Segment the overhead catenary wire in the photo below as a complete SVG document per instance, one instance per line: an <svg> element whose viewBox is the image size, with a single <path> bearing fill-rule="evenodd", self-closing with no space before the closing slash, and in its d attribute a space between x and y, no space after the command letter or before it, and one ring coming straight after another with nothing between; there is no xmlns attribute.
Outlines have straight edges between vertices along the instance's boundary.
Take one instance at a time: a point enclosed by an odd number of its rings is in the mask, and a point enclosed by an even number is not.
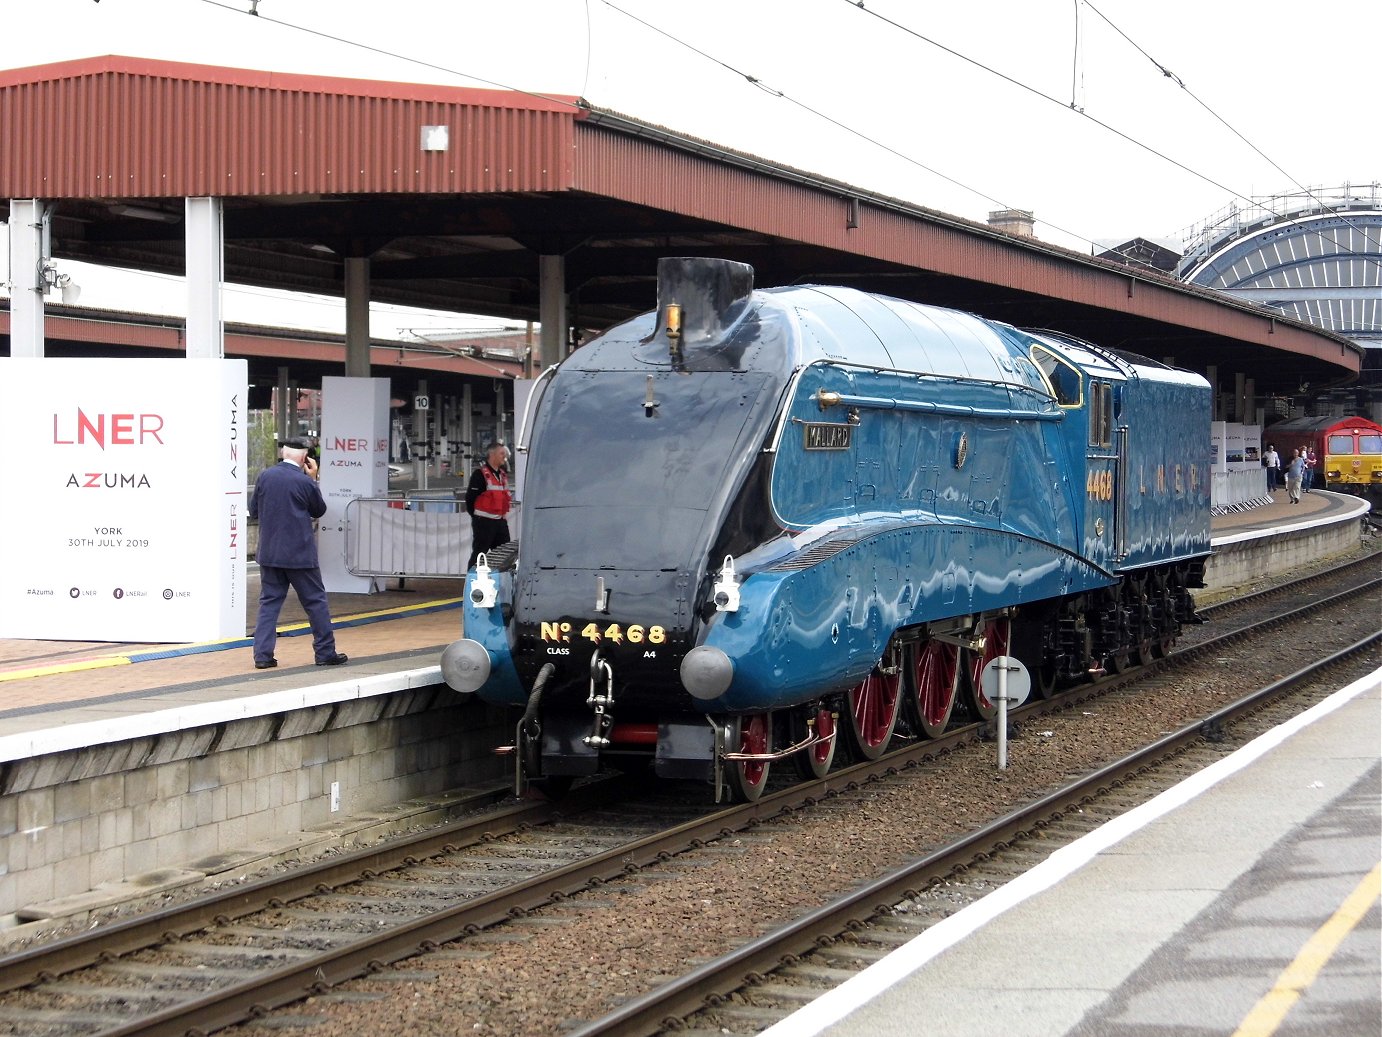
<svg viewBox="0 0 1382 1037"><path fill-rule="evenodd" d="M1070 108L1077 110L1082 110L1077 104L1077 91L1079 80L1079 63L1081 46L1082 24L1079 16L1080 0L1072 0L1074 7L1073 11L1074 21L1074 37L1072 49L1071 88L1071 95Z"/></svg>
<svg viewBox="0 0 1382 1037"><path fill-rule="evenodd" d="M1258 206L1278 219L1286 219L1287 215L1276 212L1247 193L1231 187L1140 140L1078 107L1070 105L1035 87L1021 81L866 6L865 0L843 0L850 7L856 9L905 34L909 35L1045 101L1052 103L1085 119L1132 145L1237 198ZM1341 249L1340 253L1376 263L1382 260L1368 254ZM1180 79L1153 59L1138 47L1137 49L1151 60L1167 77L1179 83ZM1337 246L1339 242L1321 237Z"/></svg>
<svg viewBox="0 0 1382 1037"><path fill-rule="evenodd" d="M1287 218L1244 193L1226 185L1074 106L1065 103L1029 85L868 8L863 0L844 0L852 7L898 30L929 44L1022 90L1072 111L1118 137L1232 196L1257 205L1277 219ZM756 77L725 62L607 0L601 0L607 7L729 71L759 89L783 100L975 196L1005 208L1013 208L1010 204L939 171L865 133L766 84ZM579 108L578 104L564 98L524 89L447 66L281 19L269 17L255 11L258 20L465 79L549 102ZM1100 247L1092 238L1044 220L1045 225L1095 247ZM246 14L245 9L225 0L200 0L205 4L238 14ZM1343 254L1377 263L1379 258L1340 247L1338 241L1321 236L1321 240L1328 240ZM1131 43L1170 78L1181 81L1129 39Z"/></svg>
<svg viewBox="0 0 1382 1037"><path fill-rule="evenodd" d="M949 176L874 138L769 86L756 77L733 67L606 0L602 0L608 7L687 49L743 78L749 84L805 111L961 189L1003 208L1013 208L1010 204ZM487 86L511 91L552 103L580 107L566 99L524 89L402 53L266 15L261 12L253 12L258 20L348 46L356 47L391 59L413 64ZM235 14L248 14L245 8L227 0L199 0L204 4ZM1044 220L1052 228L1095 247L1100 247L1092 238Z"/></svg>
<svg viewBox="0 0 1382 1037"><path fill-rule="evenodd" d="M1158 61L1101 11L1089 0L1075 0L1077 5L1082 4L1087 7L1161 72L1164 78L1169 79L1201 108L1313 201L1324 211L1341 219L1343 223L1362 235L1364 239L1382 250L1382 241L1370 235L1366 229L1356 224L1345 215L1323 201L1191 90L1182 78ZM1376 263L1382 264L1382 258L1355 252L1350 249L1347 254Z"/></svg>
<svg viewBox="0 0 1382 1037"><path fill-rule="evenodd" d="M251 14L259 20L340 44L365 50L383 57L416 65L492 87L578 110L580 106L568 98L552 96L471 74L461 70L390 50L307 26L264 15L256 10L248 11L227 0L199 0L204 4L238 15Z"/></svg>
<svg viewBox="0 0 1382 1037"><path fill-rule="evenodd" d="M741 78L754 87L802 110L948 183L1002 208L1013 209L1011 204L950 176L844 122L833 117L765 83L757 77L722 60L639 16L620 7L611 0L601 0L607 7L712 63ZM1048 226L1097 248L1098 242L1080 233L1047 221L1041 221Z"/></svg>

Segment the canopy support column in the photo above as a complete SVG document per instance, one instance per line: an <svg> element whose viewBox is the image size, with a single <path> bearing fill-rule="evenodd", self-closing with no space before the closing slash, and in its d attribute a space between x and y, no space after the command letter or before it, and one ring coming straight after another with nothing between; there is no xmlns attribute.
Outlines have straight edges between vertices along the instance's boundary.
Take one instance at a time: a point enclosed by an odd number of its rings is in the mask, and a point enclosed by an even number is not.
<svg viewBox="0 0 1382 1037"><path fill-rule="evenodd" d="M370 377L370 328L369 324L370 258L349 256L344 259L344 271L346 311L345 375L349 377Z"/></svg>
<svg viewBox="0 0 1382 1037"><path fill-rule="evenodd" d="M47 256L45 246L46 206L39 199L11 199L10 204L9 231L9 268L12 281L10 351L12 357L44 357L45 284L41 272Z"/></svg>
<svg viewBox="0 0 1382 1037"><path fill-rule="evenodd" d="M540 359L534 366L539 371L544 367L560 362L567 355L567 295L565 287L565 261L562 255L539 255L539 317L541 326L539 344Z"/></svg>
<svg viewBox="0 0 1382 1037"><path fill-rule="evenodd" d="M188 305L186 352L188 358L224 359L224 330L222 312L222 288L224 264L224 236L222 199L209 197L185 198L186 229L185 240Z"/></svg>

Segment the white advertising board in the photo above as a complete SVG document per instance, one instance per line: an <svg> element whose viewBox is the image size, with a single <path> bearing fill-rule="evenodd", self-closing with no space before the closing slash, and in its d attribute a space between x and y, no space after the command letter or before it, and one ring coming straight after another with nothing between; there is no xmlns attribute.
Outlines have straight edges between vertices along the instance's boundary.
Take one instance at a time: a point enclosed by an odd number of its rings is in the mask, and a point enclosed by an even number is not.
<svg viewBox="0 0 1382 1037"><path fill-rule="evenodd" d="M1211 442L1213 454L1213 472L1222 473L1227 471L1226 440L1227 440L1226 423L1222 421L1211 421Z"/></svg>
<svg viewBox="0 0 1382 1037"><path fill-rule="evenodd" d="M334 593L371 593L375 588L373 578L353 575L348 569L347 506L356 497L386 497L388 487L389 414L390 381L386 379L329 376L322 379L322 405L320 486L329 510L319 521L318 552L325 589Z"/></svg>
<svg viewBox="0 0 1382 1037"><path fill-rule="evenodd" d="M245 574L247 362L218 359L94 359L0 358L0 472L7 502L0 515L0 638L184 643L245 636L247 621Z"/></svg>
<svg viewBox="0 0 1382 1037"><path fill-rule="evenodd" d="M1245 468L1250 469L1262 467L1262 428L1258 425L1250 425L1244 424L1243 429L1244 448L1243 446Z"/></svg>
<svg viewBox="0 0 1382 1037"><path fill-rule="evenodd" d="M1245 445L1244 426L1240 423L1228 421L1225 425L1225 450L1227 467L1230 471L1242 469L1245 465Z"/></svg>

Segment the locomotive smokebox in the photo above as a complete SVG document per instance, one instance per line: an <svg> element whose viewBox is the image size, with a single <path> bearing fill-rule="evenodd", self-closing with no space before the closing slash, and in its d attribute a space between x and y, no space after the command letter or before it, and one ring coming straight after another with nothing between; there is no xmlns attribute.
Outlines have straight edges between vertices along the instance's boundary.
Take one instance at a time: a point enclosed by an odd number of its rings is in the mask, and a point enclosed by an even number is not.
<svg viewBox="0 0 1382 1037"><path fill-rule="evenodd" d="M698 344L721 341L747 311L754 285L754 271L750 265L726 260L690 257L665 257L658 261L658 329L674 340L679 336L683 348L693 348Z"/></svg>

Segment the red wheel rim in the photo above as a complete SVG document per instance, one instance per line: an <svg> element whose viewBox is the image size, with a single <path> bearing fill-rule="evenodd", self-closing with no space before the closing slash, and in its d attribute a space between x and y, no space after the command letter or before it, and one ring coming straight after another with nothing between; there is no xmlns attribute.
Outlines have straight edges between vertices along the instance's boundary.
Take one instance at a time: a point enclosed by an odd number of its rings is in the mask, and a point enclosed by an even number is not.
<svg viewBox="0 0 1382 1037"><path fill-rule="evenodd" d="M929 731L944 726L952 711L958 676L958 647L936 640L929 640L917 650L915 670L916 694L918 713L923 724Z"/></svg>
<svg viewBox="0 0 1382 1037"><path fill-rule="evenodd" d="M818 767L824 767L831 762L834 750L835 722L832 712L827 709L820 709L816 715L815 732L816 737L825 740L818 743L808 750L813 760Z"/></svg>
<svg viewBox="0 0 1382 1037"><path fill-rule="evenodd" d="M739 752L747 754L765 754L769 752L770 724L768 714L756 714L742 719ZM746 785L755 787L764 783L768 768L767 761L758 760L737 762Z"/></svg>
<svg viewBox="0 0 1382 1037"><path fill-rule="evenodd" d="M876 669L850 695L854 732L862 748L866 750L876 750L886 745L892 734L897 719L899 682L898 674L885 674Z"/></svg>
<svg viewBox="0 0 1382 1037"><path fill-rule="evenodd" d="M1008 642L1008 625L1001 621L992 621L986 625L984 633L985 647L982 653L971 653L971 685L976 702L982 710L997 709L983 692L981 685L981 675L984 667L993 659L1007 654Z"/></svg>

